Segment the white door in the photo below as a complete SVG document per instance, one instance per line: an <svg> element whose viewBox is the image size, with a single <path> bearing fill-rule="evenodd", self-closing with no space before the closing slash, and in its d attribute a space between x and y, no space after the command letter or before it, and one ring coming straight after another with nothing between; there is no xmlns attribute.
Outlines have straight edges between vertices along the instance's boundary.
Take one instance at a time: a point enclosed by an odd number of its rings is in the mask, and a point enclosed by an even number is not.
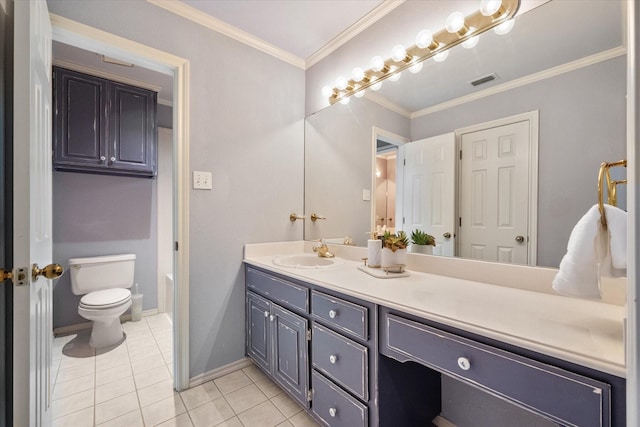
<svg viewBox="0 0 640 427"><path fill-rule="evenodd" d="M36 280L31 280L32 265L46 266L51 263L52 256L51 153L51 92L51 29L46 2L42 0L14 2L15 53L14 64L14 228L14 274L26 276L14 278L14 347L13 386L14 426L46 426L51 424L51 410L52 281L41 277Z"/></svg>
<svg viewBox="0 0 640 427"><path fill-rule="evenodd" d="M458 234L459 251L462 257L509 263L528 264L528 258L529 167L530 137L530 122L525 120L519 122L463 134L461 135L460 186L460 214Z"/></svg>
<svg viewBox="0 0 640 427"><path fill-rule="evenodd" d="M403 210L404 222L403 228L409 236L414 229L419 229L435 236L436 244L433 253L437 255L453 256L455 245L454 229L455 213L455 133L449 133L438 136L411 142L405 145Z"/></svg>

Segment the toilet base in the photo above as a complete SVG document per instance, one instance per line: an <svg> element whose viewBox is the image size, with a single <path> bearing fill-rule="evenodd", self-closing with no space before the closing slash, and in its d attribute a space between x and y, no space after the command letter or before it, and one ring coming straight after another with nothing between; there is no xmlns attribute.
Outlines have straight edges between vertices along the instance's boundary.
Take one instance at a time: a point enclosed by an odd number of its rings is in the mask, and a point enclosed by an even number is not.
<svg viewBox="0 0 640 427"><path fill-rule="evenodd" d="M123 336L123 332L119 317L106 322L98 321L94 321L93 324L89 345L94 348L101 348L110 346L119 343Z"/></svg>

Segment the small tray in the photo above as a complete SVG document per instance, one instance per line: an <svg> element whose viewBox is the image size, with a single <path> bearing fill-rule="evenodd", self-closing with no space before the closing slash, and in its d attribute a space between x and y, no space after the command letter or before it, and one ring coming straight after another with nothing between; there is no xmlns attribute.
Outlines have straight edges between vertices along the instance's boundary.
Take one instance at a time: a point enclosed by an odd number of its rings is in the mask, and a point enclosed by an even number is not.
<svg viewBox="0 0 640 427"><path fill-rule="evenodd" d="M382 268L373 268L366 266L360 265L362 266L358 266L358 269L372 276L377 278L386 279L406 277L410 276L409 272L405 270L401 272L386 271Z"/></svg>

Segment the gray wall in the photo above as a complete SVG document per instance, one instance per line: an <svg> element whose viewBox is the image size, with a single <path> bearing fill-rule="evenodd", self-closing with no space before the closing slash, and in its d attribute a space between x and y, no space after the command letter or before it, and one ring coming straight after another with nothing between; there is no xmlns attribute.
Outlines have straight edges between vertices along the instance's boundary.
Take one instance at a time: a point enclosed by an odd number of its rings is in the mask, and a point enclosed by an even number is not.
<svg viewBox="0 0 640 427"><path fill-rule="evenodd" d="M305 128L305 211L308 216L313 212L327 217L327 219L314 222L305 220L305 240L351 236L355 245L365 246L371 226L371 201L363 201L363 189L370 189L372 201L376 190L372 186L373 131L374 126L407 138L410 132L410 120L364 98L353 98L347 106L339 104L323 110L307 118Z"/></svg>
<svg viewBox="0 0 640 427"><path fill-rule="evenodd" d="M62 265L67 269L69 258L126 253L136 253L135 283L139 283L139 290L143 295L143 310L157 308L157 244L156 179L64 172L53 172L53 261ZM55 282L53 302L54 328L86 322L77 312L80 296L73 295L68 273Z"/></svg>
<svg viewBox="0 0 640 427"><path fill-rule="evenodd" d="M172 115L173 111L172 107L161 104L157 104L157 126L172 129L173 119Z"/></svg>
<svg viewBox="0 0 640 427"><path fill-rule="evenodd" d="M578 220L597 200L596 184L600 163L604 161L614 161L626 158L626 55L584 68L412 120L411 140L416 140L449 132L463 127L539 109L538 228L538 265L557 267L566 250L567 242L571 231ZM623 189L619 206L626 206ZM625 176L626 171L614 171Z"/></svg>
<svg viewBox="0 0 640 427"><path fill-rule="evenodd" d="M190 60L190 169L213 172L213 191L191 191L189 220L190 224L190 377L194 376L239 360L244 356L244 277L242 269L243 244L257 242L298 240L302 238L302 224L291 224L288 218L291 211L301 212L303 207L304 71L238 42L202 27L143 1L49 0L48 5L51 12Z"/></svg>

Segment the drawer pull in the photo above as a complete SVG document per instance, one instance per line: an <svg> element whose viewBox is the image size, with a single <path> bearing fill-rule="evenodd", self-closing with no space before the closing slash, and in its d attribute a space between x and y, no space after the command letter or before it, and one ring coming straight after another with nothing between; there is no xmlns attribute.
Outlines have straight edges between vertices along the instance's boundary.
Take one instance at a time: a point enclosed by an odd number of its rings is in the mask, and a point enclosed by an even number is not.
<svg viewBox="0 0 640 427"><path fill-rule="evenodd" d="M338 313L337 312L336 310L330 310L329 313L329 317L332 319L336 318Z"/></svg>
<svg viewBox="0 0 640 427"><path fill-rule="evenodd" d="M273 322L275 318L275 315L270 315L269 319Z"/></svg>
<svg viewBox="0 0 640 427"><path fill-rule="evenodd" d="M464 357L459 357L457 361L458 365L461 369L466 371L470 369L471 366L470 363L469 359Z"/></svg>
<svg viewBox="0 0 640 427"><path fill-rule="evenodd" d="M264 315L265 318L269 316L269 312L267 310L266 312L265 310Z"/></svg>
<svg viewBox="0 0 640 427"><path fill-rule="evenodd" d="M329 414L331 417L335 417L337 413L337 409L332 407L329 410Z"/></svg>
<svg viewBox="0 0 640 427"><path fill-rule="evenodd" d="M336 355L330 355L329 360L331 364L335 364L337 362L338 358Z"/></svg>

